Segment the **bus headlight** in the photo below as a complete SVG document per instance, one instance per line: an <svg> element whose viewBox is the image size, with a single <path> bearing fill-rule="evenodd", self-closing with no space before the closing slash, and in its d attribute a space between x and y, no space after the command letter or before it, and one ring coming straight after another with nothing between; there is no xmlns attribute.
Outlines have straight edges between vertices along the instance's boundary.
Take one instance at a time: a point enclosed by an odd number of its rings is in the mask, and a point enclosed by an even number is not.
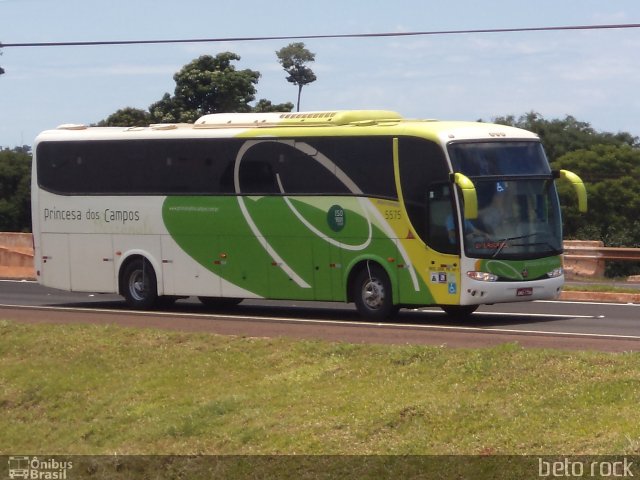
<svg viewBox="0 0 640 480"><path fill-rule="evenodd" d="M562 275L563 275L564 271L563 268L560 267L546 273L549 278L556 278Z"/></svg>
<svg viewBox="0 0 640 480"><path fill-rule="evenodd" d="M498 280L498 276L494 274L485 272L472 271L468 271L467 274L468 277L474 280L488 282L495 282Z"/></svg>

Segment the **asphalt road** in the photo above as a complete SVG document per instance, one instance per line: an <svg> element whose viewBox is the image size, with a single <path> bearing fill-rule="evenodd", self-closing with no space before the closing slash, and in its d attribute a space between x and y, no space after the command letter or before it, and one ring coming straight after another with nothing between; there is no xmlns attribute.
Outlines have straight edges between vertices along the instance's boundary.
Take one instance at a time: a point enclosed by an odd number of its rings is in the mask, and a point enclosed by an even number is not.
<svg viewBox="0 0 640 480"><path fill-rule="evenodd" d="M295 302L246 300L233 309L212 312L193 299L180 300L171 308L161 312L131 312L119 296L66 292L45 288L32 282L0 281L0 319L40 323L79 323L116 324L137 328L153 328L247 336L321 339L359 343L427 344L457 347L482 347L510 342L533 347L614 351L640 351L640 305L567 302L532 302L483 306L469 319L450 318L437 308L403 310L393 319L384 323L373 323L360 320L352 305L312 302Z"/></svg>

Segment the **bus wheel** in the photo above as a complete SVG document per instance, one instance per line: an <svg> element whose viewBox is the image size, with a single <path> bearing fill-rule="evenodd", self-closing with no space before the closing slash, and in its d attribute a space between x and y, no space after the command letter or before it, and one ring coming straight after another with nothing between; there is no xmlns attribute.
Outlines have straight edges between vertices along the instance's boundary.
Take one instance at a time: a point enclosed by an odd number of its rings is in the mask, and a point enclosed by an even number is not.
<svg viewBox="0 0 640 480"><path fill-rule="evenodd" d="M236 306L242 302L243 298L223 297L219 297L199 296L198 298L201 303L205 306L209 308L215 309L219 309L230 308Z"/></svg>
<svg viewBox="0 0 640 480"><path fill-rule="evenodd" d="M130 262L126 267L123 273L122 278L123 284L122 289L122 293L127 303L131 308L138 309L149 309L156 305L158 299L157 288L157 281L155 273L152 266L147 260L141 259L137 259Z"/></svg>
<svg viewBox="0 0 640 480"><path fill-rule="evenodd" d="M380 320L387 319L398 311L398 307L393 304L391 283L385 270L377 264L370 264L359 272L355 277L352 291L355 304L358 312L362 317L374 320Z"/></svg>
<svg viewBox="0 0 640 480"><path fill-rule="evenodd" d="M441 308L446 314L452 317L463 318L469 316L476 311L479 306L477 305L467 305L463 306L459 305L442 305Z"/></svg>

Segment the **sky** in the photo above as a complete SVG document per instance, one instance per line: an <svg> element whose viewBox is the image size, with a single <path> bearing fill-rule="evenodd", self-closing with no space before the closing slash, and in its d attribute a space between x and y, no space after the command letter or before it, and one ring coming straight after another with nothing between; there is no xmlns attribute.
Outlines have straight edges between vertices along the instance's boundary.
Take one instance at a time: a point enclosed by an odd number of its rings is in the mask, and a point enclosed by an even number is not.
<svg viewBox="0 0 640 480"><path fill-rule="evenodd" d="M0 63L7 73L0 75L0 148L31 145L38 132L66 123L97 123L124 106L146 109L176 87L172 76L196 57L230 51L241 56L235 68L258 70L261 74L255 99L296 103L297 87L288 82L274 52L294 41L302 41L317 57L310 65L318 80L302 89L301 110L370 109L394 110L409 118L492 121L495 117L536 111L548 120L571 115L601 131L624 131L640 137L640 28L599 30L461 34L365 38L246 41L149 45L46 47L2 47ZM0 44L20 43L219 38L492 29L621 24L640 24L639 0L485 0L241 0L106 0L0 0Z"/></svg>

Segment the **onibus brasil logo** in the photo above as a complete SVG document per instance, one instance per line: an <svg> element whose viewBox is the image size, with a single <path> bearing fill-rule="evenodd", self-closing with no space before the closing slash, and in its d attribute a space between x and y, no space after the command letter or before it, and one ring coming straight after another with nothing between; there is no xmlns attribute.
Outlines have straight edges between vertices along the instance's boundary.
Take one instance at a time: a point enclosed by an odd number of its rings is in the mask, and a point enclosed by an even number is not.
<svg viewBox="0 0 640 480"><path fill-rule="evenodd" d="M73 468L73 462L69 461L59 461L51 458L41 459L37 457L21 456L10 456L8 460L9 478L14 479L61 480L65 480L69 478L67 472Z"/></svg>

